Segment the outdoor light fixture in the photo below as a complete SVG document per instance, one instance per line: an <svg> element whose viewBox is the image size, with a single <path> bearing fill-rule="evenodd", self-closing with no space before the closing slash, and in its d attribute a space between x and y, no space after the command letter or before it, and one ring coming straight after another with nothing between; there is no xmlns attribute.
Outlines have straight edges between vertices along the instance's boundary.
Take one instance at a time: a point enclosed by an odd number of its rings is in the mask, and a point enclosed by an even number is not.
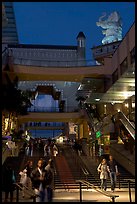
<svg viewBox="0 0 137 204"><path fill-rule="evenodd" d="M132 102L132 108L135 108L135 102Z"/></svg>
<svg viewBox="0 0 137 204"><path fill-rule="evenodd" d="M95 101L100 101L100 99L98 98L96 98Z"/></svg>
<svg viewBox="0 0 137 204"><path fill-rule="evenodd" d="M128 109L129 105L128 102L127 104L126 102L125 107L127 107Z"/></svg>

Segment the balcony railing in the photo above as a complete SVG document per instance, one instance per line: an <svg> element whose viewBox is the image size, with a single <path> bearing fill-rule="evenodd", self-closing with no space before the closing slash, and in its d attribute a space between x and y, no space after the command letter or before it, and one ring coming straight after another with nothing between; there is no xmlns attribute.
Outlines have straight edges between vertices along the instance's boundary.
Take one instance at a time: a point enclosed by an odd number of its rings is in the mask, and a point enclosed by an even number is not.
<svg viewBox="0 0 137 204"><path fill-rule="evenodd" d="M51 107L53 108L49 107L38 107L32 106L34 107L28 108L28 112L50 112L48 113L53 112L53 113L66 112L78 112L78 108L76 107L71 106L67 107L65 107L62 109L58 107Z"/></svg>
<svg viewBox="0 0 137 204"><path fill-rule="evenodd" d="M85 67L97 66L101 66L96 64L96 61L92 60L85 60L69 61L59 61L38 59L35 60L35 59L18 58L14 58L13 56L13 63L16 65L25 65L30 66L51 67L55 68L56 67L80 67L87 66Z"/></svg>

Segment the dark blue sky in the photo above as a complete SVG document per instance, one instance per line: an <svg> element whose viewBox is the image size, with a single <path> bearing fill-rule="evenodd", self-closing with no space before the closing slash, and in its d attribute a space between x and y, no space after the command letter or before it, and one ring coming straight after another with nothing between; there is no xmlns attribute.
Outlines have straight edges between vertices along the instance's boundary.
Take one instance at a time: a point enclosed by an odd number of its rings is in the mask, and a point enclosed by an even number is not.
<svg viewBox="0 0 137 204"><path fill-rule="evenodd" d="M19 37L19 43L26 44L36 44L59 45L77 45L76 38L80 31L83 31L86 37L86 53L87 59L91 59L91 49L94 45L96 46L102 44L101 42L104 36L102 33L102 28L96 26L96 23L104 11L108 15L114 11L118 11L122 17L123 27L123 37L131 26L135 20L135 2L14 2L15 16L16 17L17 29Z"/></svg>

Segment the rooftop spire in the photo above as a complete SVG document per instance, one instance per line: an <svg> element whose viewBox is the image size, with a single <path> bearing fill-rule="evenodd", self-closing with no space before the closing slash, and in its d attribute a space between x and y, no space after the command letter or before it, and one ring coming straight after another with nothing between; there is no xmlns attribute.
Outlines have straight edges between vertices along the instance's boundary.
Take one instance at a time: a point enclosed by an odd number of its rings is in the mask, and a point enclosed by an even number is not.
<svg viewBox="0 0 137 204"><path fill-rule="evenodd" d="M78 33L77 39L81 37L86 38L83 32L79 32L79 35Z"/></svg>

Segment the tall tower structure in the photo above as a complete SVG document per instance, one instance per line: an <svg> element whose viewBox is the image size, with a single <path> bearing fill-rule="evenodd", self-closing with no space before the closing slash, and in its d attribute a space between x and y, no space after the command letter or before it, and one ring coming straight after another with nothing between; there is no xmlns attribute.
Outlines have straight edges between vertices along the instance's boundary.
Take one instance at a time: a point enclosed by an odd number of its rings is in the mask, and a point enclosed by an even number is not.
<svg viewBox="0 0 137 204"><path fill-rule="evenodd" d="M86 38L83 32L79 32L79 33L76 39L77 39L77 44L78 56L78 60L83 60L84 63L86 55L85 50L85 46Z"/></svg>

